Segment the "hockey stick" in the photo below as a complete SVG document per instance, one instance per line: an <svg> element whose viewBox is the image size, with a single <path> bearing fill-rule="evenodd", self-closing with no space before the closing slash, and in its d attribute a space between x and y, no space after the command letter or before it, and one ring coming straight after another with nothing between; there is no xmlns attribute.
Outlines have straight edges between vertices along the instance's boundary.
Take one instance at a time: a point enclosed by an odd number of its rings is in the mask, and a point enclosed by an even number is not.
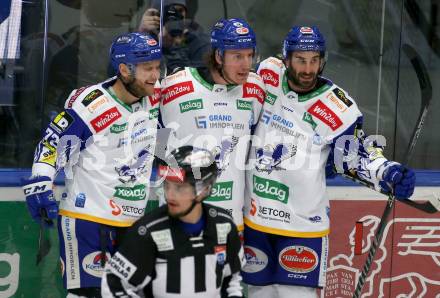
<svg viewBox="0 0 440 298"><path fill-rule="evenodd" d="M434 195L433 196L428 198L429 199L425 202L418 202L410 200L400 200L398 201L406 204L414 208L426 213L432 214L440 211L440 198L439 198ZM361 179L355 175L341 174L343 177L351 180L357 183L367 187L373 190L377 191L372 183L369 182ZM391 194L381 190L379 192L387 196Z"/></svg>
<svg viewBox="0 0 440 298"><path fill-rule="evenodd" d="M437 4L431 0L431 11L430 20L426 19L424 11L423 12L416 0L405 0L404 3L405 9L412 20L414 24L418 28L430 47L437 56L440 56L440 38L436 31L437 21L436 12L437 8Z"/></svg>
<svg viewBox="0 0 440 298"><path fill-rule="evenodd" d="M405 165L409 162L418 139L425 121L428 110L432 97L432 87L430 78L426 68L420 56L416 52L413 47L408 44L404 44L402 47L404 52L410 60L412 64L417 75L420 87L421 93L421 99L422 101L418 119L416 123L417 123L410 140L411 140L406 152L406 160Z"/></svg>
<svg viewBox="0 0 440 298"><path fill-rule="evenodd" d="M428 109L432 96L432 87L429 75L423 62L419 55L416 52L409 44L405 44L402 46L403 50L410 60L417 75L421 91L422 102L417 124L411 138L405 157L405 164L408 164L412 156L414 148L417 142L427 114ZM382 216L367 258L357 284L353 297L356 298L360 297L364 283L368 274L378 246L381 240L385 226L386 226L388 217L392 210L395 202L395 196L390 194L384 211ZM405 203L411 201L407 200L401 200ZM408 204L412 206L414 204Z"/></svg>
<svg viewBox="0 0 440 298"><path fill-rule="evenodd" d="M40 265L39 264L42 260L49 252L51 248L51 242L46 237L45 232L46 228L46 224L48 225L52 225L53 221L47 217L47 214L45 209L40 209L40 213L41 217L39 233L38 244L38 249L36 259L36 265Z"/></svg>

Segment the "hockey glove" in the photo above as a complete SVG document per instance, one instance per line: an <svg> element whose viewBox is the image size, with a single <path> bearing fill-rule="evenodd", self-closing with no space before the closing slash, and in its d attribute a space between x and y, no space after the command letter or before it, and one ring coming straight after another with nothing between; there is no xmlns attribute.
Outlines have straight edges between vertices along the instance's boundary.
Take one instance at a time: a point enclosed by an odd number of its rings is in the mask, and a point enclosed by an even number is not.
<svg viewBox="0 0 440 298"><path fill-rule="evenodd" d="M26 197L26 201L28 209L33 219L39 223L43 220L46 225L50 226L54 225L53 224L52 220L56 218L58 214L58 206L55 200L52 189L52 180L48 177L42 176L32 177L32 178L23 180L23 190Z"/></svg>
<svg viewBox="0 0 440 298"><path fill-rule="evenodd" d="M381 188L387 192L392 192L396 198L401 200L408 199L412 195L414 191L415 183L416 179L414 171L400 164L395 164L386 169L383 175L383 181L380 182Z"/></svg>

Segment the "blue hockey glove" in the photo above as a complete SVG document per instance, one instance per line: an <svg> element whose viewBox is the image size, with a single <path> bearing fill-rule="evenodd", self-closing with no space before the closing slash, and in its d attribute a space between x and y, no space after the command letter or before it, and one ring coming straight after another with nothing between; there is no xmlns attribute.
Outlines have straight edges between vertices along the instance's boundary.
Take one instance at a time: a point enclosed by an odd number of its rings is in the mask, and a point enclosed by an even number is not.
<svg viewBox="0 0 440 298"><path fill-rule="evenodd" d="M55 200L52 189L52 180L48 177L42 176L38 176L32 178L23 180L23 190L26 197L26 201L28 209L33 219L39 223L43 219L45 223L50 226L54 224L51 220L56 218L58 214L58 206Z"/></svg>
<svg viewBox="0 0 440 298"><path fill-rule="evenodd" d="M412 195L414 191L415 183L416 179L414 171L404 166L399 164L395 164L386 169L383 176L383 181L380 182L381 188L387 192L392 192L398 200L408 199Z"/></svg>

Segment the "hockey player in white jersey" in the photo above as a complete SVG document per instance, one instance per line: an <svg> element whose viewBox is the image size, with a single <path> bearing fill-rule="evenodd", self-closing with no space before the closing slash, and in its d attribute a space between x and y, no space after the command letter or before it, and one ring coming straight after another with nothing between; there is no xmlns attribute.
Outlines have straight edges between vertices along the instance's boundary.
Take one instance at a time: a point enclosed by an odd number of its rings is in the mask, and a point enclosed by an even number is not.
<svg viewBox="0 0 440 298"><path fill-rule="evenodd" d="M219 173L219 177L207 202L228 209L240 231L243 231L243 215L242 211L244 196L244 168L249 146L249 136L259 117L265 94L263 82L260 77L251 71L256 47L256 37L251 27L243 19L222 19L214 25L211 34L211 44L212 48L206 67L196 68L187 67L167 77L162 81L161 118L165 127L172 128L173 132L168 142L169 150L187 144L207 149L215 154Z"/></svg>
<svg viewBox="0 0 440 298"><path fill-rule="evenodd" d="M147 200L146 185L150 179L153 156L156 141L159 95L154 95L160 72L161 50L156 40L147 35L136 33L129 33L117 37L112 44L110 51L111 64L118 75L104 82L74 90L66 101L65 108L46 128L44 137L37 146L31 177L23 186L29 211L37 222L58 219L58 228L60 244L60 258L64 285L68 292L68 297L100 297L101 277L104 263L114 251L119 230L131 226L133 222L143 215ZM52 189L54 177L62 167L66 174L66 192L61 199L59 209L53 197Z"/></svg>
<svg viewBox="0 0 440 298"><path fill-rule="evenodd" d="M367 139L362 131L362 115L353 99L340 87L320 75L326 61L326 42L317 27L301 27L295 26L289 32L283 43L283 60L271 57L260 63L257 73L263 78L267 93L261 117L256 129L249 160L250 166L246 179L245 224L244 236L247 264L243 270L244 281L249 284L249 297L317 297L316 288L324 287L328 249L329 219L329 203L326 193L326 164L330 174L335 169L339 172L354 174L373 185L378 189L392 190L398 199L406 199L413 193L415 182L415 172L396 162L389 161L382 155L382 149Z"/></svg>

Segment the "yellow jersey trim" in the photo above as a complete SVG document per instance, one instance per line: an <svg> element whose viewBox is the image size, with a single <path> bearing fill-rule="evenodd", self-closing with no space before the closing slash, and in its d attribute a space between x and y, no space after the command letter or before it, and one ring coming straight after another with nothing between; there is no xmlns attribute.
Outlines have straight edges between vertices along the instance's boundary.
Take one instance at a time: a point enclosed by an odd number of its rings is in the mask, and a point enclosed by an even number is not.
<svg viewBox="0 0 440 298"><path fill-rule="evenodd" d="M246 225L255 230L262 232L279 235L284 236L292 237L307 238L314 238L323 237L328 235L330 231L329 229L323 230L325 231L309 232L302 232L296 231L271 228L259 225L255 223L254 223L247 218L245 216L244 221L245 225Z"/></svg>
<svg viewBox="0 0 440 298"><path fill-rule="evenodd" d="M59 212L60 215L68 216L74 218L90 221L116 227L130 227L134 222L135 221L131 222L123 221L124 222L119 221L115 221L102 218L84 214L67 211L62 209Z"/></svg>

